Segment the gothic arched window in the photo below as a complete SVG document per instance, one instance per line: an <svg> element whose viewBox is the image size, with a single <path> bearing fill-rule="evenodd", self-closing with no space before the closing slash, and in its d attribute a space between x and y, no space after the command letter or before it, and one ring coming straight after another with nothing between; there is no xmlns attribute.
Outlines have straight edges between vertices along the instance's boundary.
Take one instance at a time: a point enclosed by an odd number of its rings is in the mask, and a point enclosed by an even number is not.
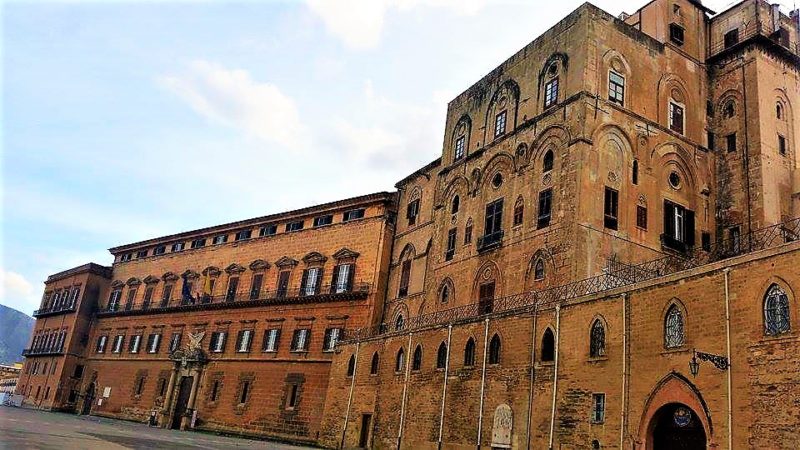
<svg viewBox="0 0 800 450"><path fill-rule="evenodd" d="M542 338L541 361L553 361L555 353L555 342L554 335L551 329L547 327Z"/></svg>
<svg viewBox="0 0 800 450"><path fill-rule="evenodd" d="M464 366L472 367L475 363L475 343L474 339L470 338L467 343L465 347L464 354Z"/></svg>
<svg viewBox="0 0 800 450"><path fill-rule="evenodd" d="M370 374L375 376L378 372L379 366L379 356L377 352L375 352L372 357L370 368Z"/></svg>
<svg viewBox="0 0 800 450"><path fill-rule="evenodd" d="M534 267L534 279L536 280L540 280L544 279L545 275L545 268L543 260L540 258L536 260Z"/></svg>
<svg viewBox="0 0 800 450"><path fill-rule="evenodd" d="M735 106L733 101L728 101L724 106L723 112L723 116L725 119L732 118L735 114Z"/></svg>
<svg viewBox="0 0 800 450"><path fill-rule="evenodd" d="M553 169L554 165L554 154L552 150L548 150L545 154L543 160L543 172L547 172Z"/></svg>
<svg viewBox="0 0 800 450"><path fill-rule="evenodd" d="M496 333L492 338L490 342L489 348L488 363L491 364L499 364L500 360L501 346L501 342L499 337Z"/></svg>
<svg viewBox="0 0 800 450"><path fill-rule="evenodd" d="M418 345L415 349L413 356L412 363L412 369L413 371L417 371L421 369L422 361L422 350L420 345Z"/></svg>
<svg viewBox="0 0 800 450"><path fill-rule="evenodd" d="M777 335L790 331L789 302L788 295L777 284L772 284L767 292L764 302L764 307L765 333L768 335Z"/></svg>
<svg viewBox="0 0 800 450"><path fill-rule="evenodd" d="M632 184L636 185L638 184L639 172L639 167L638 160L634 160L633 162L632 173Z"/></svg>
<svg viewBox="0 0 800 450"><path fill-rule="evenodd" d="M777 103L776 104L776 115L777 119L783 119L783 107L781 103L779 102Z"/></svg>
<svg viewBox="0 0 800 450"><path fill-rule="evenodd" d="M396 358L396 362L395 369L396 372L400 372L404 369L405 365L405 358L404 349L401 347L398 351Z"/></svg>
<svg viewBox="0 0 800 450"><path fill-rule="evenodd" d="M451 214L455 214L458 213L460 205L460 197L457 195L453 197L451 204Z"/></svg>
<svg viewBox="0 0 800 450"><path fill-rule="evenodd" d="M439 347L437 352L436 369L444 369L446 365L447 361L447 346L443 341Z"/></svg>
<svg viewBox="0 0 800 450"><path fill-rule="evenodd" d="M681 311L677 305L672 305L668 310L665 317L664 330L664 344L666 348L675 348L683 345L685 341L684 326L684 319Z"/></svg>
<svg viewBox="0 0 800 450"><path fill-rule="evenodd" d="M440 294L440 301L443 303L448 303L452 293L450 287L448 283L444 283L441 289Z"/></svg>
<svg viewBox="0 0 800 450"><path fill-rule="evenodd" d="M348 377L352 377L354 375L355 371L355 356L351 355L351 357L349 360L347 368L347 375Z"/></svg>
<svg viewBox="0 0 800 450"><path fill-rule="evenodd" d="M400 331L398 330L403 330L404 326L404 319L402 315L403 314L399 315L398 315L395 322L395 330Z"/></svg>
<svg viewBox="0 0 800 450"><path fill-rule="evenodd" d="M590 357L597 358L605 355L605 330L601 321L597 318L594 322L591 328L590 337Z"/></svg>
<svg viewBox="0 0 800 450"><path fill-rule="evenodd" d="M513 226L517 226L523 224L524 214L524 199L520 196L517 200L514 207L513 216Z"/></svg>

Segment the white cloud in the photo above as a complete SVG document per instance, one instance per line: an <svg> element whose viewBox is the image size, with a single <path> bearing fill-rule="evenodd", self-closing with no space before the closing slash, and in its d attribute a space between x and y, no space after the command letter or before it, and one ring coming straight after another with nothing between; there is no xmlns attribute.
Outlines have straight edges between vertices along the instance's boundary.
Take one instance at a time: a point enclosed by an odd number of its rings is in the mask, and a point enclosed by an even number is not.
<svg viewBox="0 0 800 450"><path fill-rule="evenodd" d="M437 8L444 8L459 14L475 14L485 5L486 0L336 0L307 0L308 8L321 19L330 33L340 39L349 47L355 49L367 49L374 48L379 44L387 14L393 10L406 12L418 7Z"/></svg>
<svg viewBox="0 0 800 450"><path fill-rule="evenodd" d="M23 276L16 272L0 269L0 303L30 314L29 309L36 308L38 296L32 284Z"/></svg>
<svg viewBox="0 0 800 450"><path fill-rule="evenodd" d="M157 79L158 83L184 100L195 111L211 120L242 131L265 141L284 145L289 149L298 149L306 147L307 139L305 127L301 122L294 100L285 94L274 84L254 81L248 71L241 69L229 69L212 62L197 60L190 63L188 73L181 75L172 75L162 76Z"/></svg>

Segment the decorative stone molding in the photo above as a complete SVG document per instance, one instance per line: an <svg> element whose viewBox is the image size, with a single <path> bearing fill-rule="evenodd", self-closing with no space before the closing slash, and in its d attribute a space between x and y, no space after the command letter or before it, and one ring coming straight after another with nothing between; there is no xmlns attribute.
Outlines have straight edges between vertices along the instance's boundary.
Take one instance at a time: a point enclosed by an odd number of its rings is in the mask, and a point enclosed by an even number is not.
<svg viewBox="0 0 800 450"><path fill-rule="evenodd" d="M119 280L116 280L111 283L111 288L113 289L117 289L121 288L125 286L125 285L126 284Z"/></svg>
<svg viewBox="0 0 800 450"><path fill-rule="evenodd" d="M262 259L255 259L249 266L250 270L255 271L267 270L271 267L269 263L266 261Z"/></svg>
<svg viewBox="0 0 800 450"><path fill-rule="evenodd" d="M195 279L200 277L200 275L196 272L192 270L188 269L184 272L183 272L181 276L188 279Z"/></svg>
<svg viewBox="0 0 800 450"><path fill-rule="evenodd" d="M148 276L144 278L143 282L146 284L155 284L159 282L161 280L157 277L152 275L148 275Z"/></svg>
<svg viewBox="0 0 800 450"><path fill-rule="evenodd" d="M166 272L162 277L162 279L166 282L172 282L176 281L180 278L172 272Z"/></svg>
<svg viewBox="0 0 800 450"><path fill-rule="evenodd" d="M347 248L342 248L333 254L333 258L337 261L347 259L356 259L360 254Z"/></svg>
<svg viewBox="0 0 800 450"><path fill-rule="evenodd" d="M202 275L207 276L215 277L220 275L221 271L218 267L214 266L210 266L208 267L202 271Z"/></svg>
<svg viewBox="0 0 800 450"><path fill-rule="evenodd" d="M317 263L322 264L327 261L327 257L318 252L311 252L303 257L303 262L307 264Z"/></svg>
<svg viewBox="0 0 800 450"><path fill-rule="evenodd" d="M290 258L286 256L284 256L275 262L275 266L279 267L280 268L289 268L297 266L299 262L297 260Z"/></svg>
<svg viewBox="0 0 800 450"><path fill-rule="evenodd" d="M238 274L243 272L247 270L246 269L245 267L241 265L236 263L233 263L226 267L225 272L229 274L229 275L234 274Z"/></svg>
<svg viewBox="0 0 800 450"><path fill-rule="evenodd" d="M141 284L141 280L135 277L132 277L127 280L126 284L131 287L140 285Z"/></svg>

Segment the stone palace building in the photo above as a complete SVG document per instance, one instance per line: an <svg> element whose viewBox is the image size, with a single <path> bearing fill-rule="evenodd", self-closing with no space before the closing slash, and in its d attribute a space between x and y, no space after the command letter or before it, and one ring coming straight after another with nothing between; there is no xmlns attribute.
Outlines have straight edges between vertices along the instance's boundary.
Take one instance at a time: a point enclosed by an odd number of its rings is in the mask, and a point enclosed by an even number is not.
<svg viewBox="0 0 800 450"><path fill-rule="evenodd" d="M632 13L615 17L586 2L449 103L441 156L397 183L397 192L375 194L114 247L112 267L89 264L49 276L17 390L30 406L150 422L166 427L250 434L335 448L437 449L502 448L535 449L794 449L800 441L800 169L797 141L800 131L800 15L762 0L744 0L717 14L697 0L654 0Z"/></svg>

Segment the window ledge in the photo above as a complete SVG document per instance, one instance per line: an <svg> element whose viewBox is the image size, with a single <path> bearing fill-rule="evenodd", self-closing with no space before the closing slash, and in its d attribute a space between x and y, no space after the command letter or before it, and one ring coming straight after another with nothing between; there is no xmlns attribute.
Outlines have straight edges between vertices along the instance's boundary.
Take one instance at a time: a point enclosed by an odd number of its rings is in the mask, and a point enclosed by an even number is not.
<svg viewBox="0 0 800 450"><path fill-rule="evenodd" d="M587 362L592 363L598 363L603 362L608 360L608 357L606 356L601 356L597 357L589 357L587 360Z"/></svg>
<svg viewBox="0 0 800 450"><path fill-rule="evenodd" d="M663 355L677 354L684 353L689 353L692 351L688 346L684 345L679 347L671 348L664 349L661 353Z"/></svg>
<svg viewBox="0 0 800 450"><path fill-rule="evenodd" d="M540 361L542 360L538 361L538 362L540 366L548 367L549 366L554 366L556 362L552 361Z"/></svg>

